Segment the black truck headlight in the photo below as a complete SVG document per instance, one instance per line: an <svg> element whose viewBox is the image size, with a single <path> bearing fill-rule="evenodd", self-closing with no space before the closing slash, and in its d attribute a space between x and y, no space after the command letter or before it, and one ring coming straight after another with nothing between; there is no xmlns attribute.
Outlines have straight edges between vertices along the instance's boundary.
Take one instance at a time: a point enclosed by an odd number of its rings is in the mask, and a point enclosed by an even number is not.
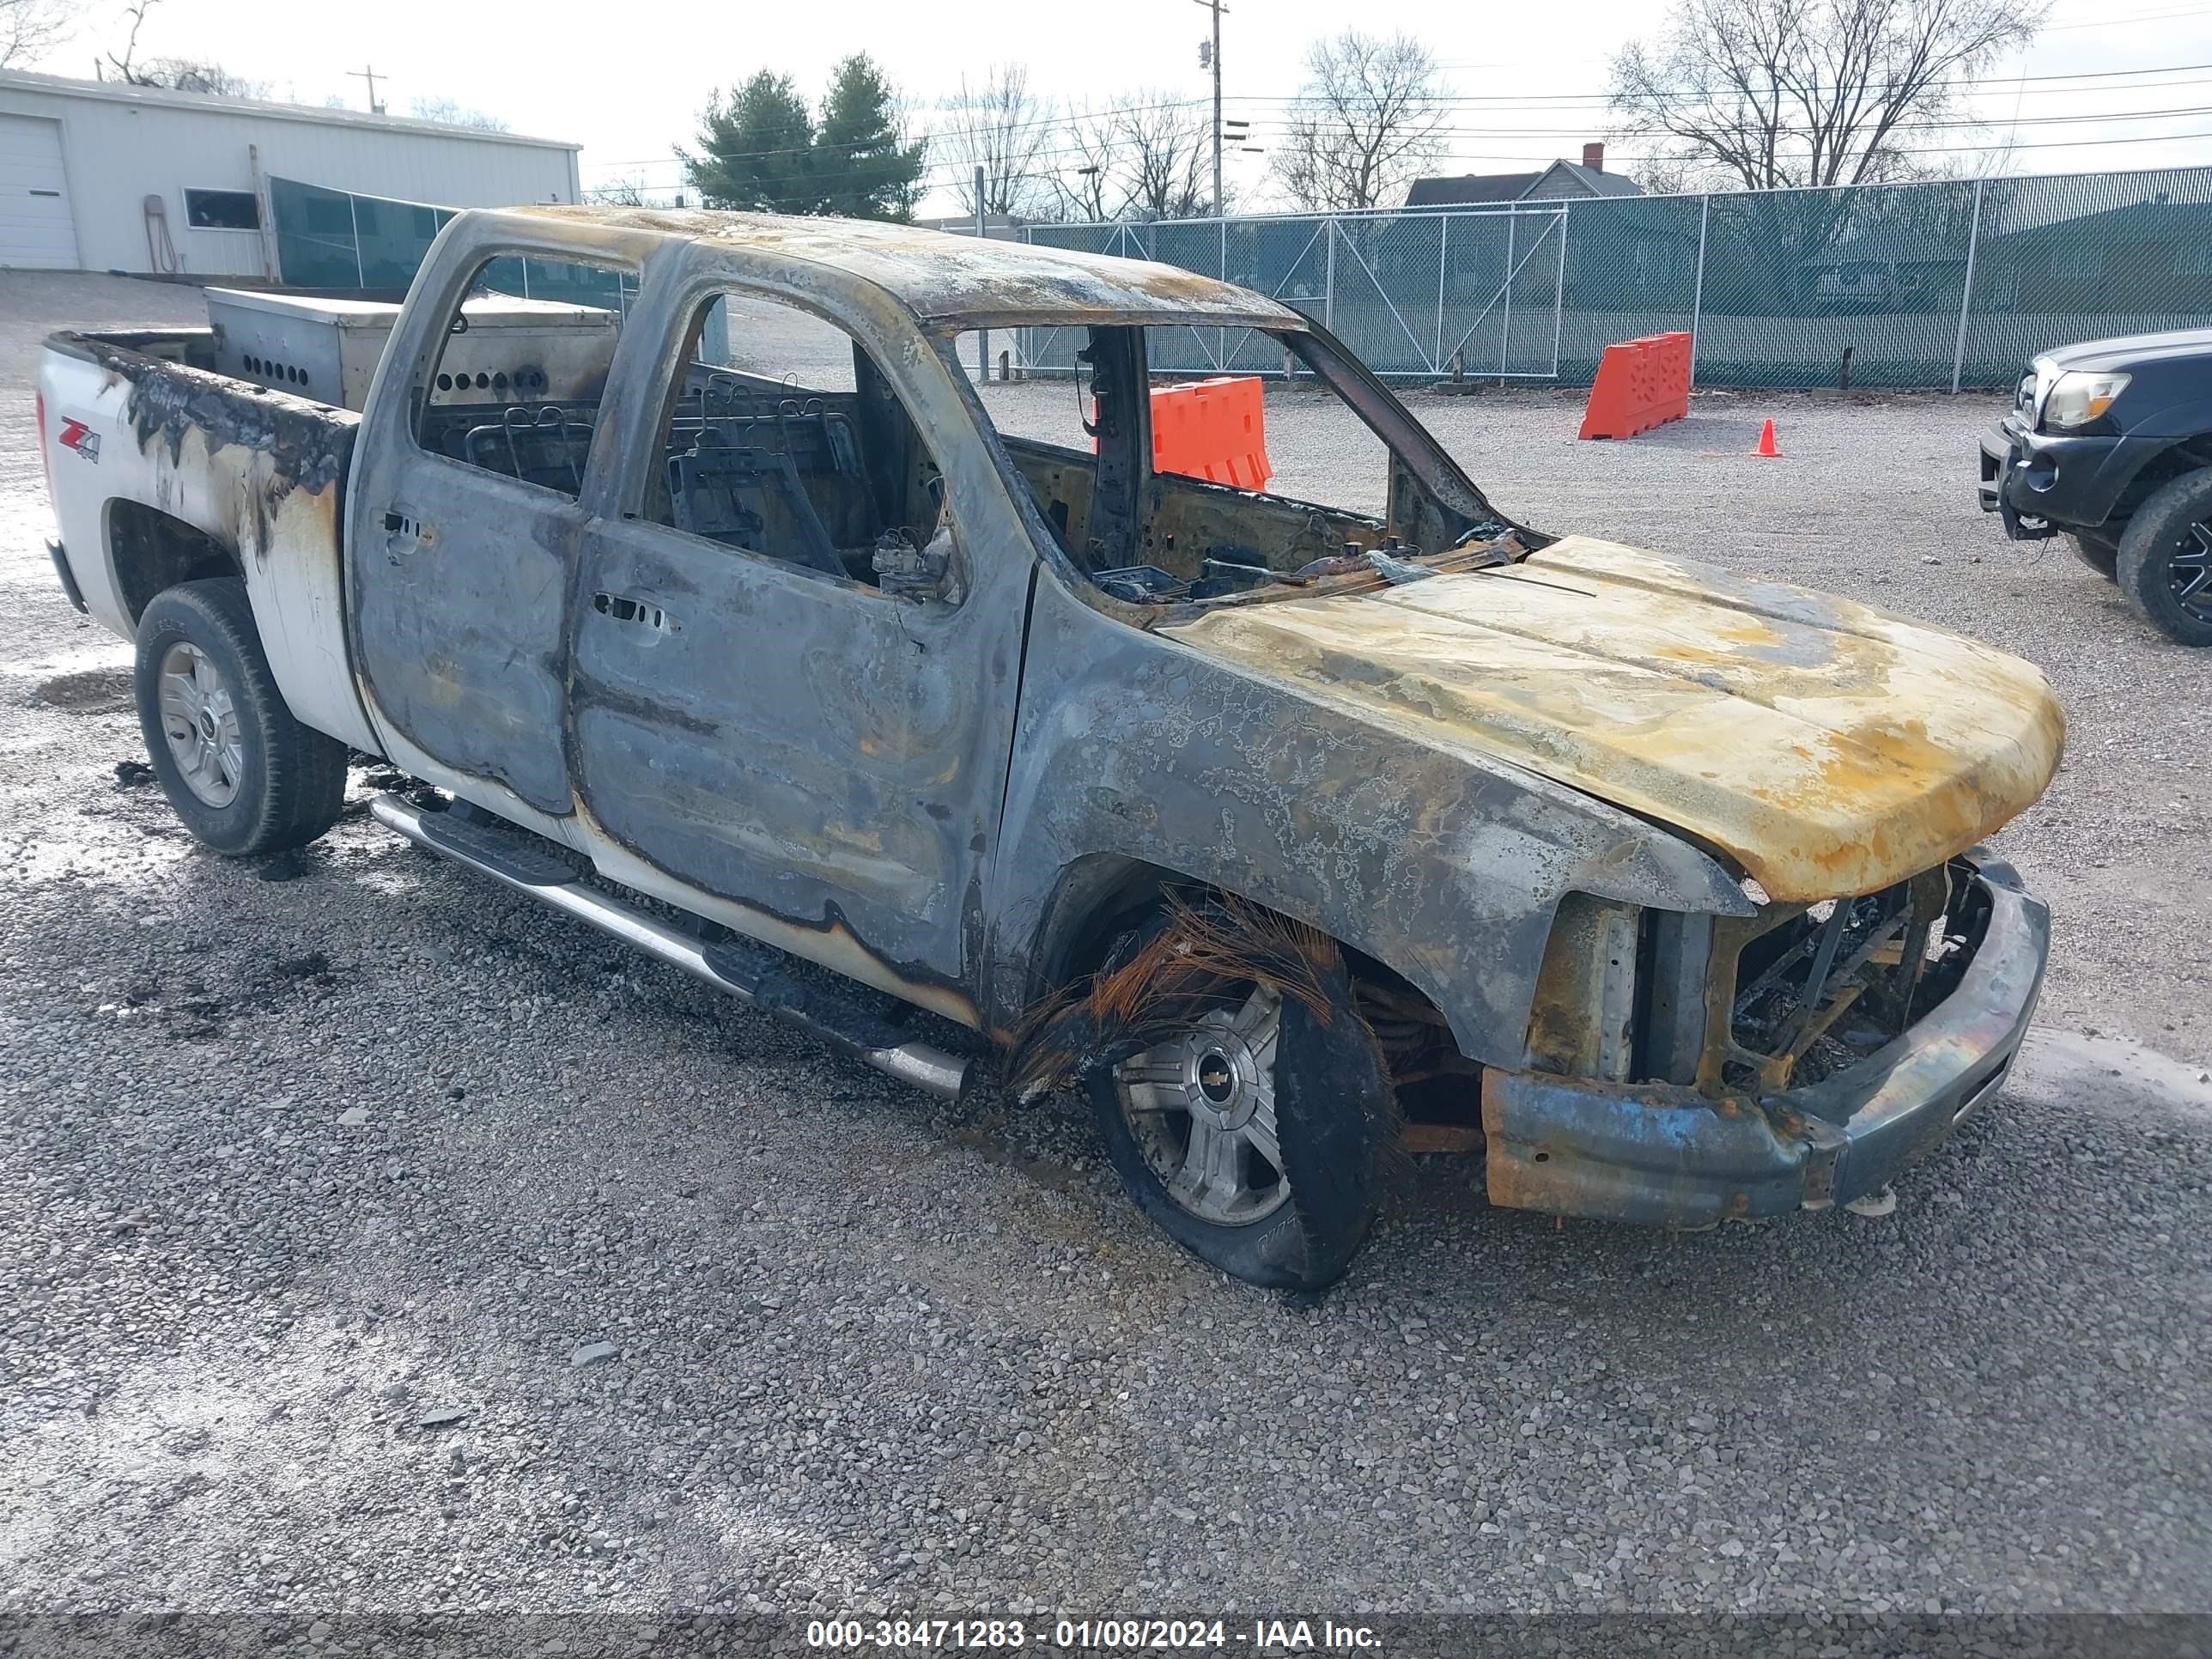
<svg viewBox="0 0 2212 1659"><path fill-rule="evenodd" d="M2069 370L2058 376L2043 403L2043 423L2049 428L2060 431L2079 431L2094 424L2102 417L2129 384L2131 377L2126 374Z"/></svg>

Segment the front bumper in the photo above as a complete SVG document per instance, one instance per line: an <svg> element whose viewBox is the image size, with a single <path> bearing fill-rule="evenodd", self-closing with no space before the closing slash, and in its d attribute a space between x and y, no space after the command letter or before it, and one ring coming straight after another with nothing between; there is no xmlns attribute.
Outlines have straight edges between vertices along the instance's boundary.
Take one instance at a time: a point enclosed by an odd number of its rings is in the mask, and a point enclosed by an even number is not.
<svg viewBox="0 0 2212 1659"><path fill-rule="evenodd" d="M1978 946L1952 994L1900 1036L1867 1058L1818 1083L1756 1101L1739 1096L1718 1101L1682 1086L1615 1085L1534 1073L1486 1072L1482 1091L1488 1191L1492 1203L1552 1213L1685 1228L1826 1206L1875 1191L1936 1146L1999 1089L2030 1024L2048 952L2048 909L2011 884L2008 867L1991 864L1975 876L1990 905Z"/></svg>
<svg viewBox="0 0 2212 1659"><path fill-rule="evenodd" d="M1981 434L1979 501L1983 511L1999 514L2008 536L2017 541L2047 538L2064 528L2100 526L2106 523L2148 459L2162 447L2159 441L2108 435L2052 435L2034 432L2017 410Z"/></svg>

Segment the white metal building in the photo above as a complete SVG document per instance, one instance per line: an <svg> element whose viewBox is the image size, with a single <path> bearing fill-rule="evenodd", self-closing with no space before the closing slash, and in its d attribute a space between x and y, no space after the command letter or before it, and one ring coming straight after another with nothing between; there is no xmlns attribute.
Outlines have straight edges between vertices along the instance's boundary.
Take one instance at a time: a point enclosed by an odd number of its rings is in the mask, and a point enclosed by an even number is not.
<svg viewBox="0 0 2212 1659"><path fill-rule="evenodd" d="M272 175L337 190L454 207L579 200L577 144L386 117L0 70L0 266L270 277L276 269L266 180Z"/></svg>

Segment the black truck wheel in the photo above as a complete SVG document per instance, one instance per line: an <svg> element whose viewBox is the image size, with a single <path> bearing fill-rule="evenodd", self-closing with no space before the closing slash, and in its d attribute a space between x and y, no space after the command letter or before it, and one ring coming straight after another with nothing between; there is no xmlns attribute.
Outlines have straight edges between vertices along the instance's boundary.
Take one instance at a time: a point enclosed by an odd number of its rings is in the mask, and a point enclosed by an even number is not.
<svg viewBox="0 0 2212 1659"><path fill-rule="evenodd" d="M337 819L343 799L347 751L343 744L301 725L289 711L276 685L256 629L244 581L236 577L182 583L155 596L139 619L135 670L136 700L151 766L178 817L197 839L228 857L252 856L301 845L323 834Z"/></svg>
<svg viewBox="0 0 2212 1659"><path fill-rule="evenodd" d="M2119 544L2116 577L2130 607L2182 644L2196 647L2212 646L2212 467L2171 479L2148 497L2132 516Z"/></svg>
<svg viewBox="0 0 2212 1659"><path fill-rule="evenodd" d="M2108 580L2117 580L2118 542L2102 531L2075 530L2066 532L2068 540L2082 563Z"/></svg>
<svg viewBox="0 0 2212 1659"><path fill-rule="evenodd" d="M1111 1160L1138 1206L1170 1236L1210 1265L1255 1285L1300 1291L1321 1290L1341 1276L1373 1227L1388 1162L1398 1145L1397 1114L1387 1066L1372 1034L1355 1009L1342 964L1333 962L1318 974L1324 1010L1253 981L1222 981L1175 1030L1140 1053L1091 1073L1087 1084Z"/></svg>

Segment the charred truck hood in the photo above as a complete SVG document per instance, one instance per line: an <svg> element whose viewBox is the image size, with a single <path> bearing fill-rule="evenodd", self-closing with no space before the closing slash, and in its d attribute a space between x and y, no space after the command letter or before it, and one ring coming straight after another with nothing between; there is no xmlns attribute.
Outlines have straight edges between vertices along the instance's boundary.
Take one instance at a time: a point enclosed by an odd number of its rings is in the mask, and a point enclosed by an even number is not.
<svg viewBox="0 0 2212 1659"><path fill-rule="evenodd" d="M2056 771L2063 738L2063 716L2045 678L2032 665L1971 641L1836 598L1583 537L1569 537L1505 569L1437 576L1383 589L1224 609L1160 631L1328 706L1439 744L1469 746L1683 832L1726 854L1774 900L1807 902L1875 892L1966 851L2036 801Z"/></svg>

